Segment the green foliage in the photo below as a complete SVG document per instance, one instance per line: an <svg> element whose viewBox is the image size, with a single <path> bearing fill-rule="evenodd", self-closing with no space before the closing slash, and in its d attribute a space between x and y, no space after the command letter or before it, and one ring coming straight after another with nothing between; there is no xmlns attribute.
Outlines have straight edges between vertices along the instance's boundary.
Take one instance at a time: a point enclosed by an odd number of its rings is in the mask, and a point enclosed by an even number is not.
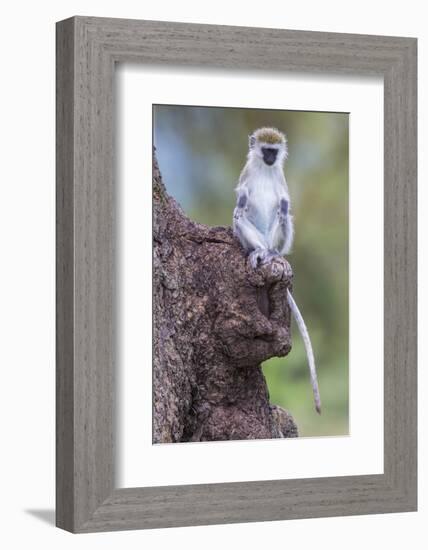
<svg viewBox="0 0 428 550"><path fill-rule="evenodd" d="M348 434L348 126L348 115L344 113L328 113L227 108L168 106L154 106L154 136L158 159L164 182L170 194L174 196L191 219L210 225L230 225L235 202L234 189L246 158L249 136L256 128L273 126L286 134L289 152L284 171L290 190L296 233L293 252L289 258L294 274L294 294L310 332L316 358L323 409L321 417L314 410L306 358L297 328L293 325L293 349L286 358L273 358L262 365L269 389L271 402L290 410L297 422L301 436Z"/></svg>

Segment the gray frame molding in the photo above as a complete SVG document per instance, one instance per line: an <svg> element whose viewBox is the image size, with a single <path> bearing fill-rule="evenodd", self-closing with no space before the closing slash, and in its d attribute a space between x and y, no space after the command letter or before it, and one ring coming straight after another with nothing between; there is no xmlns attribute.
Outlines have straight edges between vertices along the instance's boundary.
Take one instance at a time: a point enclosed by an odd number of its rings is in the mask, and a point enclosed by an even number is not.
<svg viewBox="0 0 428 550"><path fill-rule="evenodd" d="M417 140L416 121L416 39L406 38L96 18L76 17L57 23L57 450L57 526L73 532L83 532L288 519L295 518L412 511L417 507L416 269L417 265L416 180ZM190 65L249 70L331 72L361 75L374 74L384 77L385 249L384 373L385 377L384 474L344 477L121 489L114 488L114 358L115 218L113 102L115 62L148 64Z"/></svg>

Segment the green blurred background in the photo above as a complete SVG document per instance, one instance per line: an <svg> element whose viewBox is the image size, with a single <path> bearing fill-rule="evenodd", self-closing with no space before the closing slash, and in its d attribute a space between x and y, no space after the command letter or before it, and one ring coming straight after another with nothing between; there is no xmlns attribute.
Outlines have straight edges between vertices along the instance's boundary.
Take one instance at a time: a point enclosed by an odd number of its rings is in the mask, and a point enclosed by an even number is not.
<svg viewBox="0 0 428 550"><path fill-rule="evenodd" d="M316 360L322 403L322 416L315 413L305 352L297 327L293 321L293 349L286 358L273 358L262 365L268 385L271 403L282 406L292 413L297 423L300 436L344 435L348 433L348 113L335 113L185 106L153 105L154 142L163 179L169 193L175 197L190 218L209 225L230 225L235 204L235 187L246 158L249 134L260 126L274 126L285 133L288 141L289 157L285 164L285 174L290 191L296 231L293 251L289 258L294 274L294 295L310 332Z"/></svg>

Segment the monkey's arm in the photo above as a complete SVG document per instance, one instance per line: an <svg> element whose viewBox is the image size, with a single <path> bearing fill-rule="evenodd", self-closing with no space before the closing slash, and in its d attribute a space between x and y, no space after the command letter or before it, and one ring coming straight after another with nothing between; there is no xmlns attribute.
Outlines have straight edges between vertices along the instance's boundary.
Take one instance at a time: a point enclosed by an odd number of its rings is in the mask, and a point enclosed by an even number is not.
<svg viewBox="0 0 428 550"><path fill-rule="evenodd" d="M275 214L275 218L269 233L268 242L269 248L273 250L277 250L280 255L288 254L291 248L294 234L293 221L291 214L289 212L289 200L285 195L280 198L277 212Z"/></svg>

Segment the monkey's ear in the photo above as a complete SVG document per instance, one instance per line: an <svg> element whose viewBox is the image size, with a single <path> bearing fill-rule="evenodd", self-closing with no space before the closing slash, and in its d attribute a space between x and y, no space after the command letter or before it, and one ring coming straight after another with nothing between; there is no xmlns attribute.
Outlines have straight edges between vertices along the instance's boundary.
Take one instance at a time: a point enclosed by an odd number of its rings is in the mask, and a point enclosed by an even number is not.
<svg viewBox="0 0 428 550"><path fill-rule="evenodd" d="M285 161L288 157L288 143L286 137L284 136L285 140L284 138L284 155Z"/></svg>
<svg viewBox="0 0 428 550"><path fill-rule="evenodd" d="M254 137L254 134L251 134L250 136L249 134L249 147L251 150L254 146L256 141L255 135Z"/></svg>

